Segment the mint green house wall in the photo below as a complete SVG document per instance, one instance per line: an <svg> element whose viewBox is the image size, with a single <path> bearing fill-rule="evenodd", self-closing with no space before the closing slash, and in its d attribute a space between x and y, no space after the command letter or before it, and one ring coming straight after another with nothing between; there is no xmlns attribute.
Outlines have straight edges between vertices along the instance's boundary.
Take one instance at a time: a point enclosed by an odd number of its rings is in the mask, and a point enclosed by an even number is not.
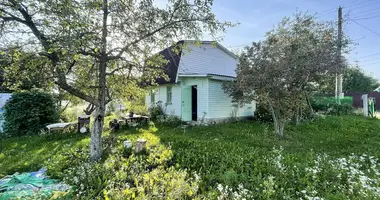
<svg viewBox="0 0 380 200"><path fill-rule="evenodd" d="M155 101L161 101L164 108L165 114L178 116L185 121L192 120L189 116L189 102L191 105L191 95L189 95L189 90L191 93L191 86L197 85L197 113L198 121L204 119L213 120L226 119L232 117L244 117L253 116L256 106L255 102L240 107L231 102L231 98L225 94L222 88L223 81L228 81L233 80L236 75L235 71L238 61L237 57L227 49L218 43L215 45L210 42L202 42L201 45L197 45L193 42L187 41L187 49L182 52L181 58L178 64L177 76L174 84L158 85L155 91ZM172 86L172 102L167 105L167 87ZM151 102L150 101L150 95L147 95L146 100L147 108L156 102Z"/></svg>
<svg viewBox="0 0 380 200"><path fill-rule="evenodd" d="M164 109L165 114L177 116L186 121L190 121L188 117L185 116L189 113L183 113L183 107L186 102L183 98L182 92L185 87L197 86L197 110L198 120L206 119L207 120L213 120L226 119L232 117L244 117L253 116L256 107L255 102L240 107L231 102L232 99L223 91L222 86L223 81L219 80L214 80L208 77L179 77L177 84L164 85L158 86L155 90L155 101L157 102L161 101ZM167 87L172 86L172 104L167 104ZM150 95L146 96L147 107L151 106L154 102L150 102ZM191 101L191 96L187 102Z"/></svg>

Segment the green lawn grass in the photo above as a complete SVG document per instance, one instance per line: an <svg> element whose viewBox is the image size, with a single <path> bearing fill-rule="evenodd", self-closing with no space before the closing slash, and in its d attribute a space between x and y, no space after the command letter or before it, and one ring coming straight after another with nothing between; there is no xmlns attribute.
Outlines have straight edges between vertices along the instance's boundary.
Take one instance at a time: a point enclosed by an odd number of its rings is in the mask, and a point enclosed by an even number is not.
<svg viewBox="0 0 380 200"><path fill-rule="evenodd" d="M48 162L49 159L53 158L55 154L61 153L70 150L68 149L78 148L82 147L87 146L90 140L87 136L81 135L67 134L69 135L47 136L33 136L17 137L2 139L0 139L0 176L11 174L18 172L37 170L43 166L44 162Z"/></svg>
<svg viewBox="0 0 380 200"><path fill-rule="evenodd" d="M351 155L353 153L358 155L363 154L372 155L380 159L380 121L366 119L360 116L329 116L324 119L320 119L313 122L309 122L296 126L291 124L286 130L286 139L281 139L274 135L272 126L255 122L241 122L205 127L188 127L185 132L180 129L175 129L166 126L160 127L158 133L162 141L171 145L174 152L174 162L184 168L189 168L200 173L203 177L207 185L221 183L236 185L240 182L249 182L251 177L253 167L252 160L259 155L264 155L274 148L283 148L285 153L291 154L292 158L301 162L306 155L311 151L317 153L325 153L334 157L342 157Z"/></svg>
<svg viewBox="0 0 380 200"><path fill-rule="evenodd" d="M289 125L285 131L286 138L282 139L273 134L273 129L271 124L262 124L255 122L240 122L204 127L189 127L184 131L182 129L165 126L159 127L158 133L162 141L172 144L174 150L181 150L180 145L193 145L199 143L205 143L208 149L219 145L234 146L235 148L252 149L271 149L274 147L282 146L286 152L299 153L305 153L306 149L338 156L349 155L352 153L366 153L380 157L380 120L366 119L360 116L328 116L324 119L320 119L313 122L307 122L297 126L293 125Z"/></svg>
<svg viewBox="0 0 380 200"><path fill-rule="evenodd" d="M289 125L286 130L286 139L281 139L274 135L272 126L251 121L223 124L204 127L188 127L185 131L181 128L164 125L157 125L158 130L156 134L160 137L162 142L171 146L174 153L174 157L171 164L181 168L186 168L201 174L203 182L202 188L220 183L231 185L236 185L240 182L249 183L252 179L251 175L257 173L254 168L252 160L258 159L257 155L263 155L275 148L283 148L285 154L292 155L286 159L291 159L302 163L303 157L312 151L318 153L325 153L334 157L343 157L352 154L368 154L380 159L380 120L374 120L366 119L360 116L327 116L326 118L304 123L298 126ZM37 170L56 155L69 150L81 147L87 147L89 140L89 136L71 134L55 136L37 136L6 138L1 140L0 147L0 176L17 172ZM131 129L122 131L117 134L120 140L137 136L136 131Z"/></svg>

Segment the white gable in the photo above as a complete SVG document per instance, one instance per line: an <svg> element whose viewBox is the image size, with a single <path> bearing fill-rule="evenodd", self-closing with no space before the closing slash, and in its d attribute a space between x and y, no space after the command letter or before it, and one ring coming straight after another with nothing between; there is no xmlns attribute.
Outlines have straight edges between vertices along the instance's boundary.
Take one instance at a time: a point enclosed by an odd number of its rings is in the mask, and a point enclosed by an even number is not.
<svg viewBox="0 0 380 200"><path fill-rule="evenodd" d="M188 44L186 48L182 51L181 59L179 65L179 74L213 74L236 77L235 71L237 64L237 58L228 53L224 49L223 51L219 45L205 44L202 43L200 46L193 44Z"/></svg>

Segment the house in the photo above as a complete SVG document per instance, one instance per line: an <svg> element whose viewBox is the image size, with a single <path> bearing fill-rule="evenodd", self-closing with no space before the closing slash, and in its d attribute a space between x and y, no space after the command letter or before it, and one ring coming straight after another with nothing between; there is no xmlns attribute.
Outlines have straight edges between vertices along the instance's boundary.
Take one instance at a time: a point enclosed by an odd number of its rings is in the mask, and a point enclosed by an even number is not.
<svg viewBox="0 0 380 200"><path fill-rule="evenodd" d="M168 62L164 68L164 70L169 79L160 78L156 79L158 86L151 91L146 97L146 107L154 106L157 102L161 102L165 114L177 116L184 121L222 121L234 117L252 117L257 106L255 102L241 106L231 102L232 99L222 90L222 82L234 80L236 76L235 70L239 59L234 54L217 42L207 41L203 41L199 44L194 41L180 41L185 47L180 53L174 53L171 47L159 52Z"/></svg>

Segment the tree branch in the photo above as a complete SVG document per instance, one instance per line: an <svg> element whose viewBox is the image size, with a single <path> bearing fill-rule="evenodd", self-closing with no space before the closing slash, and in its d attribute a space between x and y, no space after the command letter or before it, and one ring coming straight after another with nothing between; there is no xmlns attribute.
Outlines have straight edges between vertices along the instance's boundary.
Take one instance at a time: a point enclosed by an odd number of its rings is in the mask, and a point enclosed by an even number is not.
<svg viewBox="0 0 380 200"><path fill-rule="evenodd" d="M67 84L66 79L66 78L59 77L58 79L59 80L55 82L59 87L63 89L69 93L82 99L90 103L95 105L99 105L99 103L96 99L96 98L90 96L75 88Z"/></svg>
<svg viewBox="0 0 380 200"><path fill-rule="evenodd" d="M106 73L107 76L113 75L117 72L123 69L131 69L133 66L133 64L126 64L128 65L124 65L115 69L110 72Z"/></svg>
<svg viewBox="0 0 380 200"><path fill-rule="evenodd" d="M1 20L2 18L4 22L12 21L16 21L22 23L22 24L26 24L26 21L10 13L3 9L0 9L0 11L8 15L9 15L9 17L5 16L0 16Z"/></svg>
<svg viewBox="0 0 380 200"><path fill-rule="evenodd" d="M137 39L128 44L122 48L121 49L119 53L115 56L108 56L108 60L112 60L121 58L122 54L131 46L136 44L145 39L165 29L178 23L186 22L190 22L203 21L208 20L208 18L203 18L205 19L185 19L174 21L163 26L153 31L148 33Z"/></svg>
<svg viewBox="0 0 380 200"><path fill-rule="evenodd" d="M80 98L86 101L95 105L99 105L99 102L94 97L90 96L79 90L69 85L67 82L65 74L60 68L59 70L59 64L58 64L60 60L58 56L58 52L54 51L53 52L46 55L48 59L52 62L53 66L57 68L56 73L57 71L57 78L58 80L54 82L61 88L65 90L71 94ZM33 33L38 39L41 43L46 52L49 52L51 45L49 42L48 38L39 30L29 14L21 4L14 0L9 0L13 5L21 14L23 17L25 19L18 22L24 21L24 24L30 28Z"/></svg>

